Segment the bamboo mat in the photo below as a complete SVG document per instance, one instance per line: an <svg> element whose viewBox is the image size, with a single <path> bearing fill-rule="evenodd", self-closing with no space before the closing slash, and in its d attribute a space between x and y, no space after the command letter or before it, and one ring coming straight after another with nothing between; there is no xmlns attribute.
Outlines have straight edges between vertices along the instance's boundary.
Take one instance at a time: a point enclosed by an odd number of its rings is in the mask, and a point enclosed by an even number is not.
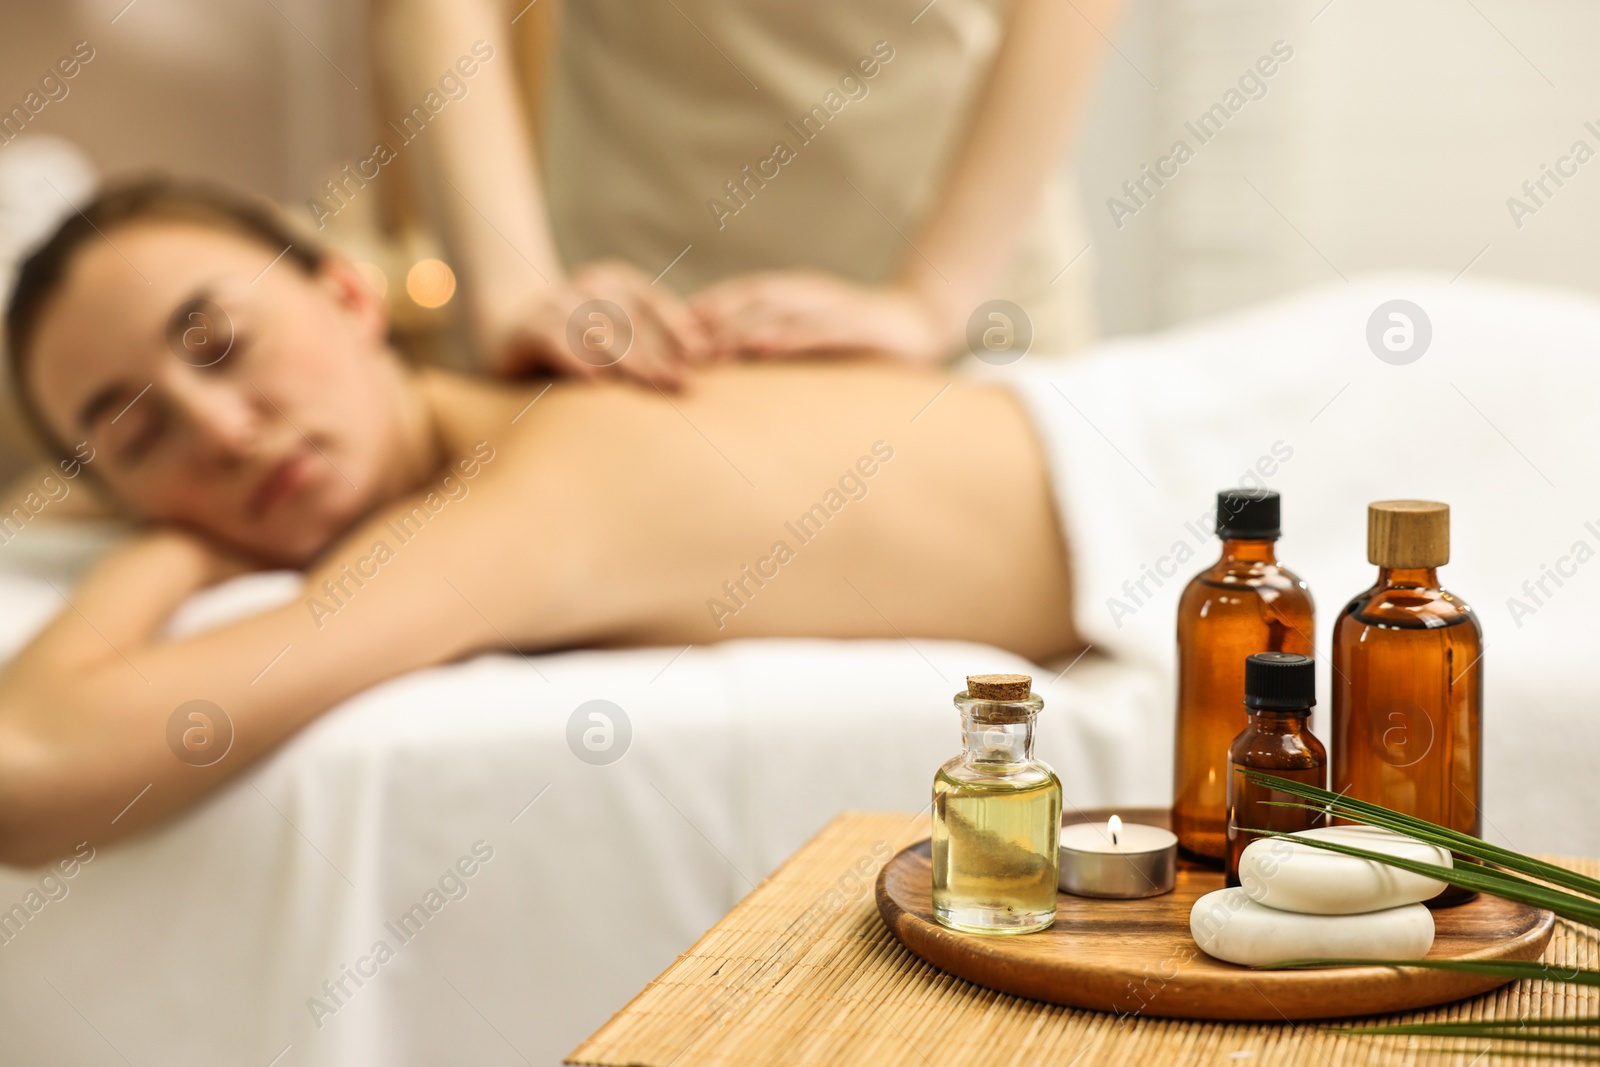
<svg viewBox="0 0 1600 1067"><path fill-rule="evenodd" d="M750 1067L756 1065L911 1067L953 1067L1048 1063L1066 1066L1183 1064L1413 1067L1563 1061L1481 1056L1487 1041L1457 1042L1463 1053L1439 1053L1440 1039L1340 1037L1308 1024L1213 1023L1143 1018L1121 1021L1111 1015L1049 1005L994 992L941 973L902 947L879 920L873 892L877 871L897 850L928 835L928 818L893 814L848 814L837 817L575 1052L568 1063L636 1067ZM1388 1017L1389 1022L1600 1015L1600 990L1520 981L1485 996L1430 1011ZM1600 966L1600 944L1593 932L1559 920L1546 961ZM1600 860L1561 860L1586 874L1600 875Z"/></svg>

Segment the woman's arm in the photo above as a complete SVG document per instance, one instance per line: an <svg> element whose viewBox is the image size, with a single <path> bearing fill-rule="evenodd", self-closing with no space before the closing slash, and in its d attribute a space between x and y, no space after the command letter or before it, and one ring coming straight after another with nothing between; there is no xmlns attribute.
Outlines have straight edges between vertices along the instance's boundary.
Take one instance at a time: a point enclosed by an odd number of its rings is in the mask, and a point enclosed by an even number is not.
<svg viewBox="0 0 1600 1067"><path fill-rule="evenodd" d="M342 697L393 672L446 657L450 635L445 627L371 633L392 658L380 666L353 640L354 628L318 633L300 602L183 641L160 643L156 633L174 609L216 574L211 550L186 535L160 532L115 551L69 594L60 616L9 665L0 683L0 863L29 864L47 861L85 840L96 846L172 814L239 771ZM196 699L213 702L233 726L233 746L218 763L203 768L186 763L167 743L168 720L181 705ZM263 675L262 670L285 648L283 658Z"/></svg>
<svg viewBox="0 0 1600 1067"><path fill-rule="evenodd" d="M46 862L84 840L99 845L177 812L262 756L329 707L384 679L510 641L529 649L580 640L592 633L592 604L562 591L585 573L581 543L568 543L560 526L526 504L528 485L486 470L465 496L429 514L426 493L395 503L365 522L308 574L305 595L282 607L185 639L163 642L158 633L172 613L191 594L238 568L195 539L177 531L148 535L110 554L69 594L59 616L0 673L0 863ZM226 756L212 766L195 767L169 745L167 724L181 704L198 699L214 703L233 725L233 743ZM536 557L516 549L531 540L550 551Z"/></svg>
<svg viewBox="0 0 1600 1067"><path fill-rule="evenodd" d="M429 199L452 257L462 271L469 323L487 369L509 374L541 367L590 378L602 373L606 359L581 360L567 344L567 321L581 303L602 298L619 305L633 322L633 345L615 370L661 384L680 383L684 363L703 349L701 329L681 301L629 264L610 262L585 265L565 275L548 224L535 151L516 76L508 14L497 0L378 0L375 9L378 61L395 107L404 112L450 75L467 90L404 150L417 157L433 191ZM555 0L539 0L539 8L523 17L543 18ZM471 77L457 66L466 56Z"/></svg>
<svg viewBox="0 0 1600 1067"><path fill-rule="evenodd" d="M931 309L945 345L953 344L962 336L969 312L987 298L1013 256L1045 186L1060 166L1097 75L1105 37L1120 8L1120 0L1013 0L1006 32L940 195L913 237L921 255L908 248L891 284L909 292Z"/></svg>
<svg viewBox="0 0 1600 1067"><path fill-rule="evenodd" d="M1005 33L940 191L886 286L864 287L816 273L778 273L731 279L695 297L694 306L710 323L714 346L760 357L865 347L913 362L937 362L961 342L969 313L987 298L1013 256L1047 182L1059 166L1097 71L1104 40L1121 0L1013 0Z"/></svg>

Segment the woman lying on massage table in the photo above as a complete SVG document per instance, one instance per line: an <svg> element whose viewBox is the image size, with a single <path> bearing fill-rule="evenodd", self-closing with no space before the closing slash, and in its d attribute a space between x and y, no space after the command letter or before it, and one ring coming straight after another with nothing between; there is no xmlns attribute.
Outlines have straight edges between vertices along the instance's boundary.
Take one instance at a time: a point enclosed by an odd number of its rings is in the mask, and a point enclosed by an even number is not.
<svg viewBox="0 0 1600 1067"><path fill-rule="evenodd" d="M150 530L107 556L68 597L68 606L0 675L0 862L31 863L162 820L264 754L325 709L389 677L485 650L537 651L579 645L682 644L761 636L957 638L1007 647L1038 661L1073 650L1068 567L1041 452L1020 405L1008 390L880 362L730 365L705 372L680 396L622 384L502 385L407 367L386 344L386 308L347 261L308 249L266 210L219 194L157 184L111 192L68 222L23 268L6 320L14 386L39 435L64 457L77 456L102 490ZM195 591L246 568L304 568L305 598L194 637L163 640L163 623ZM173 758L164 734L174 708L196 698L219 704L236 728L229 758L200 769Z"/></svg>

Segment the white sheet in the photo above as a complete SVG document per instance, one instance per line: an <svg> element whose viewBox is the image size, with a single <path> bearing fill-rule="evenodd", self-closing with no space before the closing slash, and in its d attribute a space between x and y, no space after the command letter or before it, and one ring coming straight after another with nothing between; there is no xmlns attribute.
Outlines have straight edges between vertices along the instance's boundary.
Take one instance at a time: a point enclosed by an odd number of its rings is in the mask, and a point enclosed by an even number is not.
<svg viewBox="0 0 1600 1067"><path fill-rule="evenodd" d="M1487 636L1489 832L1520 847L1597 852L1597 687L1587 667L1585 600L1600 590L1588 566L1518 630L1503 602L1600 515L1586 416L1595 399L1600 310L1586 302L1496 287L1398 280L1343 287L1172 335L1114 344L1073 365L1012 367L1052 459L1075 554L1080 619L1099 649L1059 679L1002 651L948 642L759 641L714 647L482 658L393 680L331 711L263 764L168 826L97 853L0 948L0 1063L78 1062L300 1064L555 1063L833 814L845 808L920 809L934 767L958 745L949 698L965 672L1017 669L1035 672L1047 701L1039 745L1075 805L1165 803L1170 795L1172 598L1216 542L1195 536L1196 560L1118 628L1104 602L1180 536L1214 494L1281 438L1295 453L1269 481L1286 493L1284 557L1309 578L1319 598L1321 647L1335 610L1365 582L1363 504L1384 495L1438 496L1455 504L1455 561L1444 574L1482 612ZM0 654L15 647L60 604L40 572L63 584L95 545L35 538L35 528L0 550ZM1435 323L1434 351L1407 369L1378 364L1360 340L1370 308L1396 294L1423 303ZM584 764L566 747L567 716L594 697L621 704L635 731L628 754L609 767ZM482 841L494 853L405 945L385 929ZM292 577L243 578L190 604L179 629L294 593ZM1364 444L1358 434L1402 384L1430 405L1426 434L1408 422L1404 454ZM322 990L383 937L395 955L338 1005ZM0 910L25 900L39 873L0 870ZM339 1010L314 1020L311 998Z"/></svg>
<svg viewBox="0 0 1600 1067"><path fill-rule="evenodd" d="M979 645L920 641L751 641L688 650L665 648L521 657L493 655L392 680L329 712L264 764L161 830L102 849L0 949L0 1063L117 1061L108 1044L136 1063L265 1065L288 1046L280 1064L556 1063L834 814L850 808L917 811L925 803L933 769L959 747L951 696L969 670L1033 671L1049 704L1039 752L1063 773L1072 803L1162 803L1165 776L1142 776L1148 736L1160 736L1161 703L1148 676L1089 656L1060 680L1015 656ZM566 747L566 718L581 702L614 700L630 717L634 738L624 758L606 767L584 764ZM173 627L179 632L293 595L298 581L284 574L245 577L191 601ZM481 840L494 854L405 945L388 928ZM60 603L47 584L12 571L3 579L7 602L36 625ZM339 1004L320 988L369 955L382 938L395 954ZM0 869L0 910L25 901L41 874Z"/></svg>

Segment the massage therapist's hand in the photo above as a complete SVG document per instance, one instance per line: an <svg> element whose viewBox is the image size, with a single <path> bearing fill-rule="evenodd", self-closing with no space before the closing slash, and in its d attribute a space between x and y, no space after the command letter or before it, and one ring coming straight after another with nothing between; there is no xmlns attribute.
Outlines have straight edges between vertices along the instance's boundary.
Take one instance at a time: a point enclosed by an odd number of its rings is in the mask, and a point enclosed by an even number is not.
<svg viewBox="0 0 1600 1067"><path fill-rule="evenodd" d="M502 314L484 314L480 334L487 346L489 367L499 374L513 376L542 371L588 378L617 375L668 388L679 387L690 368L706 359L709 351L704 331L683 300L629 264L608 260L585 265L555 284L543 286L521 304ZM602 300L622 310L621 321L601 306L588 306Z"/></svg>
<svg viewBox="0 0 1600 1067"><path fill-rule="evenodd" d="M930 304L906 290L889 287L867 287L825 273L794 271L736 276L700 291L689 304L704 324L716 358L779 358L869 350L910 363L931 364L942 360L952 347Z"/></svg>

